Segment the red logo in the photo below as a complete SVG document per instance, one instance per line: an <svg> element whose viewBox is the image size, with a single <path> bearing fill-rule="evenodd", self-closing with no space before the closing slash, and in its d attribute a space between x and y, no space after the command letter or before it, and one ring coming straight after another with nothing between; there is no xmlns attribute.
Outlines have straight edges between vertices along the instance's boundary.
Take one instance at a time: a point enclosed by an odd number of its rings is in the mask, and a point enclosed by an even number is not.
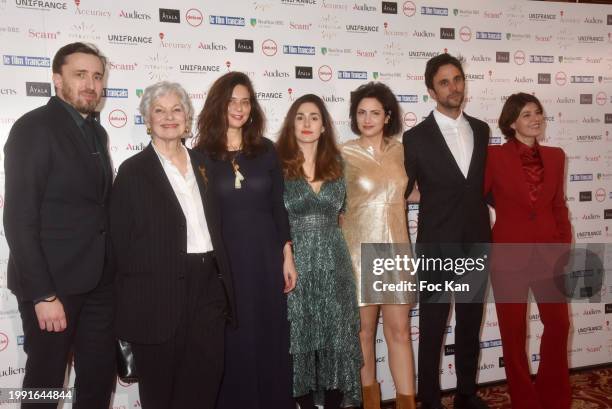
<svg viewBox="0 0 612 409"><path fill-rule="evenodd" d="M117 109L110 112L108 118L110 125L116 128L120 128L124 127L127 123L127 115L123 110Z"/></svg>
<svg viewBox="0 0 612 409"><path fill-rule="evenodd" d="M560 86L564 86L567 82L567 76L564 72L560 71L555 74L555 80L556 84Z"/></svg>
<svg viewBox="0 0 612 409"><path fill-rule="evenodd" d="M523 51L519 50L517 50L514 54L513 59L514 57L514 62L518 65L523 65L525 62L525 54Z"/></svg>
<svg viewBox="0 0 612 409"><path fill-rule="evenodd" d="M406 16L411 17L415 15L416 11L416 5L411 1L405 1L403 5L403 12Z"/></svg>
<svg viewBox="0 0 612 409"><path fill-rule="evenodd" d="M410 329L410 334L412 342L413 341L415 341L419 339L419 327L414 325L412 325Z"/></svg>
<svg viewBox="0 0 612 409"><path fill-rule="evenodd" d="M604 92L600 92L596 94L596 103L599 105L604 105L607 101L607 94Z"/></svg>
<svg viewBox="0 0 612 409"><path fill-rule="evenodd" d="M404 114L404 122L405 126L409 129L413 127L417 124L417 117L415 113L411 112L408 112Z"/></svg>
<svg viewBox="0 0 612 409"><path fill-rule="evenodd" d="M0 195L0 208L3 208L4 206L4 199L2 195Z"/></svg>
<svg viewBox="0 0 612 409"><path fill-rule="evenodd" d="M8 346L9 342L8 336L5 334L1 332L0 333L0 352L5 350Z"/></svg>
<svg viewBox="0 0 612 409"><path fill-rule="evenodd" d="M74 0L75 5L78 7L80 6L80 0Z"/></svg>
<svg viewBox="0 0 612 409"><path fill-rule="evenodd" d="M408 229L410 234L415 234L417 231L418 226L418 222L415 220L408 220Z"/></svg>
<svg viewBox="0 0 612 409"><path fill-rule="evenodd" d="M186 12L186 19L187 23L194 27L200 26L202 24L203 20L203 15L200 10L194 8L190 9Z"/></svg>
<svg viewBox="0 0 612 409"><path fill-rule="evenodd" d="M602 202L605 201L606 197L606 191L602 188L600 188L596 190L595 194L595 198L598 202Z"/></svg>
<svg viewBox="0 0 612 409"><path fill-rule="evenodd" d="M269 56L275 56L278 50L277 44L272 40L268 39L262 42L262 51L264 55Z"/></svg>
<svg viewBox="0 0 612 409"><path fill-rule="evenodd" d="M166 35L162 32L158 35L161 41L162 40L163 40L165 36Z"/></svg>
<svg viewBox="0 0 612 409"><path fill-rule="evenodd" d="M472 36L472 33L470 28L466 26L464 26L460 28L459 33L461 40L465 42L470 41Z"/></svg>
<svg viewBox="0 0 612 409"><path fill-rule="evenodd" d="M331 67L327 65L322 65L324 66L319 67L318 72L319 79L325 82L330 81L332 77L333 73Z"/></svg>

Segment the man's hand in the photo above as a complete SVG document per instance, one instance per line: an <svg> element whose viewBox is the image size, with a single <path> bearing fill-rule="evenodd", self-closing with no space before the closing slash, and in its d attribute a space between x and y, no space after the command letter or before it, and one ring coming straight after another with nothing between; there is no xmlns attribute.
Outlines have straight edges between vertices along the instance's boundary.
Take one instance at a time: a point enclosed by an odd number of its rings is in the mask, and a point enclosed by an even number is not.
<svg viewBox="0 0 612 409"><path fill-rule="evenodd" d="M63 305L59 299L54 296L47 299L47 300L55 298L53 301L43 301L34 305L35 311L39 324L40 330L46 330L50 332L61 332L65 330L67 326L67 323Z"/></svg>

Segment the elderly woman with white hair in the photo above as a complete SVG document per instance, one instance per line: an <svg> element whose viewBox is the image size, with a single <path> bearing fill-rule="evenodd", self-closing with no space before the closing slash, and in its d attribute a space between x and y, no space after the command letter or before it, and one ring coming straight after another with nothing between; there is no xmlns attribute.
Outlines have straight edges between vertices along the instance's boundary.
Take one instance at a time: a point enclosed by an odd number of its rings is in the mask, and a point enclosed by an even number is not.
<svg viewBox="0 0 612 409"><path fill-rule="evenodd" d="M120 166L111 195L111 235L116 261L116 328L118 338L131 343L139 382L140 401L143 409L194 408L213 408L223 371L224 326L232 316L233 294L229 264L222 241L218 205L212 189L207 190L206 157L185 147L180 140L189 134L194 110L185 90L178 83L160 82L146 88L139 105L152 141L143 151L128 159Z"/></svg>

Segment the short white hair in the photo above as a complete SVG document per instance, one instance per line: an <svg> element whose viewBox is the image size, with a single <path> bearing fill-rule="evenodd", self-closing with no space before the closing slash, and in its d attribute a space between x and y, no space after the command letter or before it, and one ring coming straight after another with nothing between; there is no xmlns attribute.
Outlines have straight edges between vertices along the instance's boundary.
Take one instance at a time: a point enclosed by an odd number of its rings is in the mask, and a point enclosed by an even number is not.
<svg viewBox="0 0 612 409"><path fill-rule="evenodd" d="M140 101L139 110L145 121L145 123L149 123L149 111L151 107L158 98L170 94L174 94L178 96L181 104L186 114L186 125L188 130L190 130L193 121L194 111L190 98L186 91L179 83L166 81L161 81L149 86L145 89Z"/></svg>

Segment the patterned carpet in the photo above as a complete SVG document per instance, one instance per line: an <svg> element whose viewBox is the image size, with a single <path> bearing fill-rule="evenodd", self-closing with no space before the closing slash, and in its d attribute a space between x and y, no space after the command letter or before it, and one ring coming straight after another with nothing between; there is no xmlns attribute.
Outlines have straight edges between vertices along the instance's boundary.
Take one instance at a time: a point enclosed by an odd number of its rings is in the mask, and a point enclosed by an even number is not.
<svg viewBox="0 0 612 409"><path fill-rule="evenodd" d="M570 376L573 392L573 398L572 409L612 409L612 366L607 366L573 372ZM481 387L478 394L487 402L491 409L511 409L510 401L506 384L496 384L491 386ZM443 396L443 402L447 409L452 409L453 393ZM383 409L394 409L394 403L390 402L383 405Z"/></svg>

